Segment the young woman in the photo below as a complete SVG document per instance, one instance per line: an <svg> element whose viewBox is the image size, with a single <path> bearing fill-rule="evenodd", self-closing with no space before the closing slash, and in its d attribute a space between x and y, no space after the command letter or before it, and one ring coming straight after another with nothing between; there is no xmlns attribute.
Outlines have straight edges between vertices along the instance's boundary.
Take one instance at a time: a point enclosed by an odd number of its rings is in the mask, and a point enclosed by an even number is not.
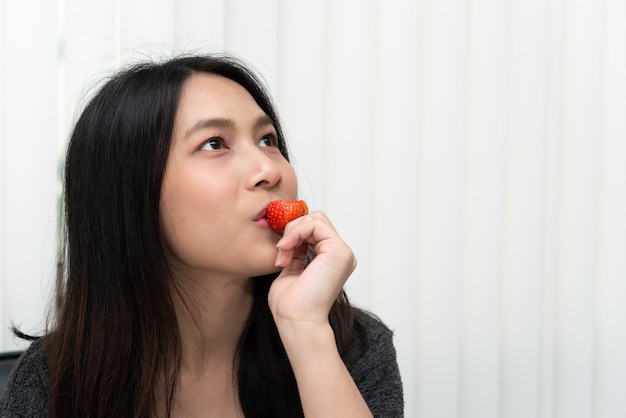
<svg viewBox="0 0 626 418"><path fill-rule="evenodd" d="M281 237L268 226L264 209L271 200L297 198L297 184L275 109L257 77L238 61L223 56L191 56L135 66L110 78L86 107L74 129L67 152L65 172L66 249L58 284L57 307L44 336L34 340L14 369L0 404L0 416L101 417L398 417L403 415L403 394L391 333L378 319L350 306L342 288L355 266L355 257L323 213L316 211L289 223Z"/></svg>

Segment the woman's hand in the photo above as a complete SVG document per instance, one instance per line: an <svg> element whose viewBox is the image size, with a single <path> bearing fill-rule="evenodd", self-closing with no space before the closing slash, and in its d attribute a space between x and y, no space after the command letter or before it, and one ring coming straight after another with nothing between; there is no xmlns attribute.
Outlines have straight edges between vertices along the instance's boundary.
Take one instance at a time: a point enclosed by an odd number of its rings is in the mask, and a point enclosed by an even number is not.
<svg viewBox="0 0 626 418"><path fill-rule="evenodd" d="M342 287L356 266L356 260L352 251L340 237L325 215L319 211L290 222L287 226L282 239L277 243L278 252L276 264L284 269L273 283L269 292L269 305L296 379L304 413L309 418L322 417L327 418L372 417L369 409L339 354L332 329L328 320L328 314ZM316 256L305 266L309 245L313 247Z"/></svg>
<svg viewBox="0 0 626 418"><path fill-rule="evenodd" d="M328 219L322 212L317 211L288 223L282 238L277 244L278 251L276 265L284 268L281 273L271 286L269 294L269 305L279 330L287 327L292 333L300 327L327 325L329 311L339 292L356 266L356 259L351 249L340 237ZM309 245L314 249L315 257L305 269L305 266Z"/></svg>

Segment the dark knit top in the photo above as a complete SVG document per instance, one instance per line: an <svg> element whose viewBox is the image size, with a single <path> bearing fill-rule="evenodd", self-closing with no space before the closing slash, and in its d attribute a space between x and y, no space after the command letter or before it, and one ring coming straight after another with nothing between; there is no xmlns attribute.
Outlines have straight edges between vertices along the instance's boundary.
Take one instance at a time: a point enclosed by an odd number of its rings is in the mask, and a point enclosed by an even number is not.
<svg viewBox="0 0 626 418"><path fill-rule="evenodd" d="M367 330L369 342L366 352L362 352L358 338L355 338L352 345L344 357L344 361L371 411L375 417L395 418L402 417L404 408L403 389L392 338L392 333L381 321L357 309L357 315ZM48 393L49 379L43 345L43 337L32 343L14 366L0 403L0 417L14 418L21 417L48 417Z"/></svg>

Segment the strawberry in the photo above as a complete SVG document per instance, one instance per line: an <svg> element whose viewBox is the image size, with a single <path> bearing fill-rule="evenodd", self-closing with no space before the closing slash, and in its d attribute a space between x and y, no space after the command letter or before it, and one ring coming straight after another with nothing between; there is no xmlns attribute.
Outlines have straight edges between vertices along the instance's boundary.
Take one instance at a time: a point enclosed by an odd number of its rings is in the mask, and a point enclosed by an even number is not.
<svg viewBox="0 0 626 418"><path fill-rule="evenodd" d="M269 226L278 233L283 233L286 224L291 221L297 218L308 214L308 207L305 201L301 200L277 200L277 201L270 202L266 208L266 215Z"/></svg>

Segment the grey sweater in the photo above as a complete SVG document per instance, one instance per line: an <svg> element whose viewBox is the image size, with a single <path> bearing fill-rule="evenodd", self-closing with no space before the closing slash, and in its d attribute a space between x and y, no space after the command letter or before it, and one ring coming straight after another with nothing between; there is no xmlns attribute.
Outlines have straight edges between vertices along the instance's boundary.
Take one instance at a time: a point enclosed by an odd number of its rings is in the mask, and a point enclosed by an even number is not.
<svg viewBox="0 0 626 418"><path fill-rule="evenodd" d="M404 404L403 389L392 338L392 333L381 321L357 309L357 315L368 331L369 345L363 354L357 338L344 357L345 363L374 416L382 418L394 418L403 417ZM49 380L42 338L32 343L13 368L3 395L0 401L0 417L6 418L29 417L48 417L47 403Z"/></svg>

